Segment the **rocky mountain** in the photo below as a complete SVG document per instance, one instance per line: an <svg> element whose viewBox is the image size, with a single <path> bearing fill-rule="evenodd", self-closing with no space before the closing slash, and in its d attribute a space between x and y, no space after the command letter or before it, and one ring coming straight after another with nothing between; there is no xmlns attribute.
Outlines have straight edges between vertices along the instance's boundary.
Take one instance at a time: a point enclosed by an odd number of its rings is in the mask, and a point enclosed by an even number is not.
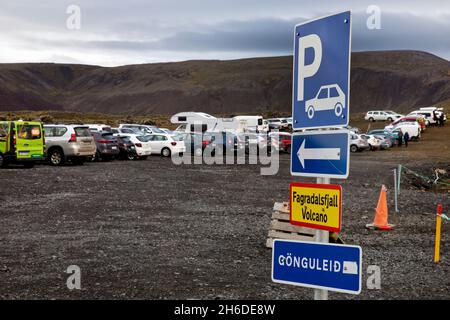
<svg viewBox="0 0 450 320"><path fill-rule="evenodd" d="M35 110L59 110L121 114L171 114L181 111L200 111L216 114L275 111L289 111L291 106L292 56L246 59L229 61L193 61L122 66L110 68L94 66L63 64L0 64L0 111ZM403 112L419 107L443 103L450 101L450 62L425 52L409 51L377 51L373 52L353 52L352 57L351 84L351 112L356 113L374 109L392 109Z"/></svg>

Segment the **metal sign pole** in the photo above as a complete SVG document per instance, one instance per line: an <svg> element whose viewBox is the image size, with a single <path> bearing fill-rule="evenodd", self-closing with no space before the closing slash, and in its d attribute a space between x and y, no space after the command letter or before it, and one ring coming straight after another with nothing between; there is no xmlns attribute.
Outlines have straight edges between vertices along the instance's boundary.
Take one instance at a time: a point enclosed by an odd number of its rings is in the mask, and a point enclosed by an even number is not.
<svg viewBox="0 0 450 320"><path fill-rule="evenodd" d="M323 243L329 243L329 231L321 230L316 230L316 242ZM314 289L314 300L328 300L328 290L320 289ZM317 183L320 184L330 184L330 178L317 178Z"/></svg>

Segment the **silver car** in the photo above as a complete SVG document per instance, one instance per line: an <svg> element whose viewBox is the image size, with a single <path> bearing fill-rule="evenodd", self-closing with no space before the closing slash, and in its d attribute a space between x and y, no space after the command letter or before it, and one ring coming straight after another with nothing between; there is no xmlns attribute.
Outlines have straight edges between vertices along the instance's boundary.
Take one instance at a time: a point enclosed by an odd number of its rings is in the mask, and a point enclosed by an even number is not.
<svg viewBox="0 0 450 320"><path fill-rule="evenodd" d="M64 164L66 161L70 161L76 164L81 164L86 160L94 156L96 152L96 145L94 139L89 131L89 127L81 125L61 125L44 125L45 147L47 158L50 164L55 166Z"/></svg>

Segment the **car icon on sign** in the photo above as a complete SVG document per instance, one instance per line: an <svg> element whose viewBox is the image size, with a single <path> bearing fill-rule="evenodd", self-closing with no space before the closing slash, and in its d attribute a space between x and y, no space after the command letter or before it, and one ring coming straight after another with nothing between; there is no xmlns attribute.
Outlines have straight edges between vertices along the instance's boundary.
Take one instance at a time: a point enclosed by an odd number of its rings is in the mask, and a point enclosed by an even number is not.
<svg viewBox="0 0 450 320"><path fill-rule="evenodd" d="M345 107L345 95L341 88L336 84L321 86L316 96L312 99L306 101L305 106L305 112L307 112L308 118L311 119L314 117L316 111L330 110L334 110L334 112L337 117L341 116Z"/></svg>

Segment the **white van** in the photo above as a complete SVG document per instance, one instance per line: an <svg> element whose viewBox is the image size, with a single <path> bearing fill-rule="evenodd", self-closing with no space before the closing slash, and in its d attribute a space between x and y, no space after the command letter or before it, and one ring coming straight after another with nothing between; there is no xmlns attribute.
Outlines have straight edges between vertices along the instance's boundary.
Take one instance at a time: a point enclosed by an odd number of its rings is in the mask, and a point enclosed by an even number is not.
<svg viewBox="0 0 450 320"><path fill-rule="evenodd" d="M425 123L427 126L432 124L436 124L437 121L434 120L433 111L427 110L416 110L411 112L406 116L414 116L419 117L421 116L425 118Z"/></svg>
<svg viewBox="0 0 450 320"><path fill-rule="evenodd" d="M416 121L412 122L401 122L394 126L386 126L384 130L395 133L401 130L403 134L407 131L410 138L410 140L416 140L420 139L421 135L421 129L419 123Z"/></svg>

